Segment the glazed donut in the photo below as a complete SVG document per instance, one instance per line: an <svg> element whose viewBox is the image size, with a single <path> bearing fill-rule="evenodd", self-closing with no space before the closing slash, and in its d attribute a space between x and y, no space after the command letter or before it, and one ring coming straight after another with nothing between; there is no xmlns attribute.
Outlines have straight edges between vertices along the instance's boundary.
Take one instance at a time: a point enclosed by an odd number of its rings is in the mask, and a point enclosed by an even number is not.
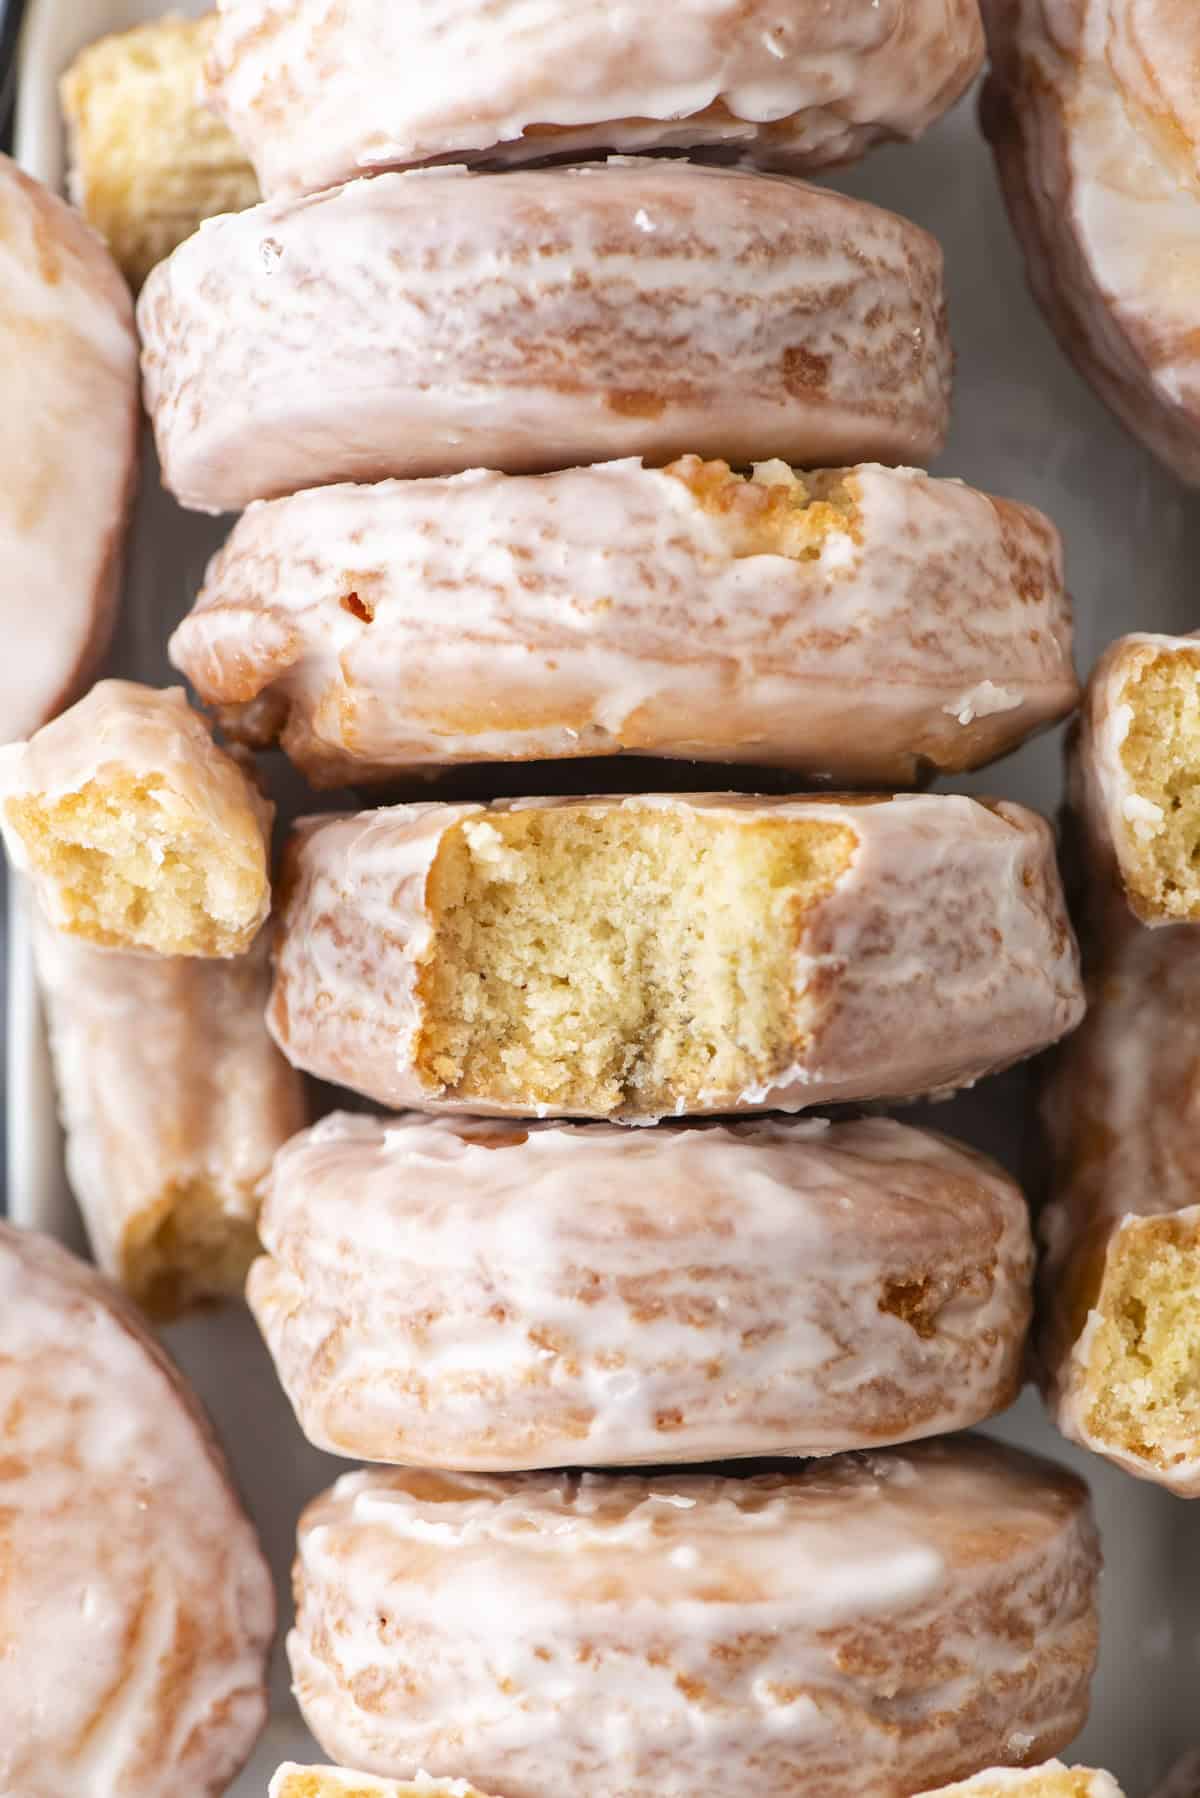
<svg viewBox="0 0 1200 1798"><path fill-rule="evenodd" d="M247 1293L305 1433L318 1447L361 1461L480 1470L698 1461L776 1454L824 1454L957 1430L1008 1406L1021 1386L1033 1259L1024 1197L999 1169L943 1140L882 1119L841 1125L765 1122L630 1132L611 1125L528 1125L419 1117L377 1118L331 1116L277 1154L259 1227L269 1256L253 1265Z"/></svg>
<svg viewBox="0 0 1200 1798"><path fill-rule="evenodd" d="M347 1475L301 1518L290 1656L298 1700L309 1727L331 1756L395 1777L416 1766L459 1775L511 1798L556 1798L564 1791L602 1789L613 1798L677 1798L725 1788L836 1798L897 1798L996 1761L1035 1761L1068 1742L1083 1721L1096 1646L1097 1543L1085 1486L1062 1469L967 1437L736 1477L712 1473L471 1476L381 1470Z"/></svg>
<svg viewBox="0 0 1200 1798"><path fill-rule="evenodd" d="M139 408L136 337L129 291L104 247L71 209L0 155L0 408L6 422L0 454L0 546L5 574L0 615L11 649L0 677L0 743L28 736L83 688L111 638L121 571L123 539L136 479Z"/></svg>
<svg viewBox="0 0 1200 1798"><path fill-rule="evenodd" d="M247 1268L258 1250L259 1185L276 1150L307 1122L303 1084L267 1036L263 1014L270 981L265 937L245 957L224 961L127 955L97 948L54 930L36 918L34 949L65 1133L67 1170L97 1261L151 1314L168 1317L198 1300L241 1295Z"/></svg>
<svg viewBox="0 0 1200 1798"><path fill-rule="evenodd" d="M760 464L751 480L692 456L659 471L632 460L533 478L476 472L446 480L338 486L250 507L209 569L199 600L171 639L171 658L233 733L260 743L276 736L311 783L336 787L454 763L636 753L776 766L849 784L912 785L925 770L961 771L1005 752L1073 707L1077 698L1059 535L1040 513L919 472L871 466L799 476L782 463Z"/></svg>
<svg viewBox="0 0 1200 1798"><path fill-rule="evenodd" d="M659 462L691 452L743 462L777 455L805 465L873 460L925 463L945 440L951 373L939 247L921 228L872 206L791 180L669 162L618 160L598 166L477 176L458 170L381 175L302 202L274 202L205 225L150 276L139 303L145 390L167 485L185 505L214 512L328 483L453 474L481 465L523 474L639 453Z"/></svg>
<svg viewBox="0 0 1200 1798"><path fill-rule="evenodd" d="M266 1660L275 1622L271 1577L207 1423L173 1366L113 1289L54 1243L0 1223L0 1635L0 1791L37 1798L216 1798L246 1758L266 1718Z"/></svg>
<svg viewBox="0 0 1200 1798"><path fill-rule="evenodd" d="M337 1768L314 1766L303 1767L289 1762L279 1768L270 1785L268 1798L483 1798L466 1781L436 1780L423 1772L402 1781L378 1779L371 1775Z"/></svg>
<svg viewBox="0 0 1200 1798"><path fill-rule="evenodd" d="M978 72L984 48L976 0L846 0L835 13L817 0L674 0L670 8L608 8L599 0L542 0L533 8L516 0L461 0L449 13L443 0L341 0L313 0L281 8L275 0L224 0L209 72L211 96L255 161L269 192L315 191L364 172L446 158L513 161L599 149L726 147L767 167L812 167L851 160L879 139L916 137L954 103Z"/></svg>
<svg viewBox="0 0 1200 1798"><path fill-rule="evenodd" d="M214 743L211 725L189 706L181 688L159 691L127 681L107 680L29 740L0 750L0 828L13 863L29 876L44 913L56 928L105 947L175 956L232 957L248 950L270 910L270 836L274 810L236 761Z"/></svg>
<svg viewBox="0 0 1200 1798"><path fill-rule="evenodd" d="M1197 182L1200 94L1194 75L1200 56L1200 8L1182 0L983 0L992 63L982 109L1013 226L1025 255L1030 283L1063 349L1124 424L1184 481L1200 485L1200 352L1192 276L1200 234L1200 193Z"/></svg>
<svg viewBox="0 0 1200 1798"><path fill-rule="evenodd" d="M1200 1404L1189 1371L1200 1348L1200 1152L1194 1121L1200 1098L1200 932L1186 925L1151 931L1113 911L1092 946L1087 1018L1059 1055L1042 1102L1055 1162L1052 1193L1040 1223L1044 1241L1041 1357L1048 1402L1056 1423L1068 1437L1130 1471L1184 1496L1200 1496Z"/></svg>
<svg viewBox="0 0 1200 1798"><path fill-rule="evenodd" d="M1091 876L1104 893L1120 892L1141 922L1152 925L1200 921L1200 638L1136 633L1117 639L1099 660L1088 682L1070 769L1071 796L1082 823Z"/></svg>
<svg viewBox="0 0 1200 1798"><path fill-rule="evenodd" d="M924 1794L922 1798L1124 1798L1123 1794L1109 1774L1099 1770L1067 1766L1055 1761L1029 1770L991 1769L961 1783L957 1783L933 1793Z"/></svg>
<svg viewBox="0 0 1200 1798"><path fill-rule="evenodd" d="M293 1063L391 1107L652 1120L670 1114L778 1109L951 1090L1046 1046L1082 1016L1076 945L1065 914L1049 826L1021 807L948 795L846 800L653 795L616 799L408 805L351 817L302 820L285 851L270 1029Z"/></svg>

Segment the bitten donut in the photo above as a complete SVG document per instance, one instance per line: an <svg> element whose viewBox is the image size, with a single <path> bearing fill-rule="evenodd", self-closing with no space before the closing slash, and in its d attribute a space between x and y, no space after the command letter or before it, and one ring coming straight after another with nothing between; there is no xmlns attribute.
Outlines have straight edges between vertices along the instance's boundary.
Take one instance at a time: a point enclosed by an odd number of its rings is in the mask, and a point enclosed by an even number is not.
<svg viewBox="0 0 1200 1798"><path fill-rule="evenodd" d="M136 956L100 949L53 930L40 917L35 924L34 947L66 1140L67 1172L97 1260L148 1311L165 1317L200 1299L241 1295L247 1267L258 1251L259 1185L276 1150L307 1122L302 1081L269 1040L263 1016L270 980L264 939L245 957L222 961Z"/></svg>
<svg viewBox="0 0 1200 1798"><path fill-rule="evenodd" d="M214 512L328 483L453 474L476 467L534 473L633 454L661 462L689 453L741 462L778 456L806 466L872 460L923 464L942 447L952 378L939 246L919 227L874 207L794 180L677 163L619 160L596 166L477 176L458 170L379 175L301 202L274 202L207 224L149 277L139 304L145 390L167 485L186 506Z"/></svg>
<svg viewBox="0 0 1200 1798"><path fill-rule="evenodd" d="M199 93L204 62L216 27L215 13L194 19L172 14L88 43L65 74L59 89L70 141L69 191L87 219L105 238L128 281L139 288L152 267L192 233L203 218L244 209L260 199L255 173L225 127Z"/></svg>
<svg viewBox="0 0 1200 1798"><path fill-rule="evenodd" d="M139 411L138 354L131 301L125 283L101 242L71 209L0 155L0 419L0 551L4 572L0 618L10 649L0 669L0 743L27 736L73 698L99 663L111 636L121 573L123 540L135 484Z"/></svg>
<svg viewBox="0 0 1200 1798"><path fill-rule="evenodd" d="M0 1637L0 1790L27 1798L217 1798L246 1758L266 1718L265 1663L274 1628L274 1596L269 1572L206 1421L176 1371L113 1288L55 1244L0 1223Z"/></svg>
<svg viewBox="0 0 1200 1798"><path fill-rule="evenodd" d="M1184 481L1200 485L1200 336L1196 333L1195 270L1200 249L1200 189L1197 185L1200 97L1194 73L1200 57L1200 9L1188 0L983 0L992 64L982 108L1013 225L1024 251L1031 285L1064 350L1126 426Z"/></svg>
<svg viewBox="0 0 1200 1798"><path fill-rule="evenodd" d="M1200 1219L1200 1145L1194 1123L1200 1100L1200 933L1191 925L1149 931L1114 909L1088 974L1089 1008L1082 1027L1060 1053L1044 1097L1044 1112L1054 1156L1053 1190L1041 1222L1045 1246L1041 1352L1048 1404L1065 1435L1132 1472L1188 1497L1200 1494Z"/></svg>
<svg viewBox="0 0 1200 1798"><path fill-rule="evenodd" d="M678 1798L723 1789L842 1798L898 1798L994 1762L1037 1761L1069 1741L1084 1720L1096 1645L1097 1540L1084 1485L1053 1465L968 1437L737 1477L712 1473L471 1476L380 1470L346 1476L301 1518L291 1663L304 1719L331 1756L393 1776L413 1766L449 1772L514 1798L547 1798L597 1787L617 1798Z"/></svg>
<svg viewBox="0 0 1200 1798"><path fill-rule="evenodd" d="M963 1782L925 1794L922 1798L1125 1798L1121 1790L1107 1772L1079 1767L1068 1767L1055 1761L1029 1770L991 1769Z"/></svg>
<svg viewBox="0 0 1200 1798"><path fill-rule="evenodd" d="M1045 1046L1082 1016L1077 950L1065 913L1049 826L1021 807L948 795L839 800L659 795L619 799L411 805L298 825L285 852L270 1029L293 1063L395 1108L448 1105L468 1111L654 1119L669 1114L806 1107L843 1100L908 1097L960 1086Z"/></svg>
<svg viewBox="0 0 1200 1798"><path fill-rule="evenodd" d="M1072 799L1082 820L1091 870L1096 881L1123 892L1134 914L1147 925L1200 921L1200 638L1135 633L1116 640L1099 660L1088 682L1070 772Z"/></svg>
<svg viewBox="0 0 1200 1798"><path fill-rule="evenodd" d="M229 957L246 952L270 913L270 835L274 809L235 760L215 745L210 724L189 706L182 689L156 690L127 681L107 680L28 741L0 750L0 827L12 860L30 877L41 908L57 928L106 947L176 956Z"/></svg>
<svg viewBox="0 0 1200 1798"><path fill-rule="evenodd" d="M821 1454L944 1433L979 1421L1010 1403L1020 1388L1033 1256L1024 1197L1000 1169L942 1139L882 1119L838 1125L764 1122L633 1132L609 1125L528 1125L419 1117L379 1118L333 1115L277 1154L259 1227L269 1255L253 1265L247 1293L305 1432L316 1445L357 1460L476 1470L699 1461L774 1454Z"/></svg>
<svg viewBox="0 0 1200 1798"><path fill-rule="evenodd" d="M958 98L978 71L984 50L976 0L847 0L834 12L820 0L675 0L669 8L610 8L598 0L464 0L450 11L438 0L307 1L282 8L273 0L224 0L209 72L212 97L256 162L269 191L314 191L363 172L445 158L515 161L599 149L723 147L769 167L811 167L850 160L879 139L916 137Z"/></svg>
<svg viewBox="0 0 1200 1798"><path fill-rule="evenodd" d="M350 784L453 763L635 753L777 766L850 784L905 786L927 771L974 768L1065 714L1077 701L1059 533L1039 512L919 473L871 465L800 475L782 463L759 464L750 479L693 456L656 471L633 459L545 476L510 477L478 471L450 479L333 487L251 507L210 567L197 605L172 636L171 656L232 733L260 744L276 737L314 784Z"/></svg>
<svg viewBox="0 0 1200 1798"><path fill-rule="evenodd" d="M423 1773L400 1781L376 1778L371 1775L337 1768L313 1766L305 1767L290 1763L280 1767L270 1784L269 1798L483 1798L466 1781L435 1778Z"/></svg>

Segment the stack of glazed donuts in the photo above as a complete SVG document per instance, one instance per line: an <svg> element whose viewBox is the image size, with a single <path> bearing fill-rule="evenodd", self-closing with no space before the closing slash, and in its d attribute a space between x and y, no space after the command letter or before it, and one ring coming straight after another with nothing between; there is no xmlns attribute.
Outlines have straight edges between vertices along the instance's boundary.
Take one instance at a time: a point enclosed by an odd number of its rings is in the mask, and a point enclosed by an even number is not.
<svg viewBox="0 0 1200 1798"><path fill-rule="evenodd" d="M242 1281L262 1160L274 1150L247 1294L304 1431L318 1446L375 1466L346 1476L301 1519L290 1659L302 1713L327 1753L364 1774L285 1767L273 1788L286 1798L402 1792L509 1798L680 1798L725 1784L790 1798L899 1798L1052 1757L1082 1726L1096 1651L1099 1550L1085 1486L1057 1467L957 1432L1004 1409L1024 1380L1033 1255L1025 1198L1001 1168L937 1135L882 1117L795 1120L797 1111L949 1093L1047 1047L1082 1018L1080 967L1047 823L1018 805L913 790L988 762L1067 714L1078 698L1058 532L1036 510L925 474L948 430L952 362L938 245L916 225L798 177L930 124L966 89L983 55L975 0L666 0L658 9L556 0L222 0L207 72L213 98L255 167L264 202L206 223L148 276L138 306L145 397L167 487L189 508L243 511L170 651L234 748L226 754L182 698L111 683L0 759L5 835L48 916L39 955L60 1071L86 1062L132 987L114 962L164 973L219 1025L225 1089L249 1068L254 1130L204 1125L255 1154L231 1176L233 1149L154 1183L125 1178L139 1129L98 1087L66 1113L97 1253L145 1304L165 1310ZM248 770L250 752L279 744L313 788L371 789L372 807L292 822L272 893L268 807ZM296 1071L338 1083L388 1112L338 1111L297 1135ZM1051 1766L1020 1781L1029 1792L1107 1791L1102 1778ZM216 1791L229 1742L192 1785ZM174 1003L139 977L137 1005ZM252 1014L253 1052L229 1022Z"/></svg>

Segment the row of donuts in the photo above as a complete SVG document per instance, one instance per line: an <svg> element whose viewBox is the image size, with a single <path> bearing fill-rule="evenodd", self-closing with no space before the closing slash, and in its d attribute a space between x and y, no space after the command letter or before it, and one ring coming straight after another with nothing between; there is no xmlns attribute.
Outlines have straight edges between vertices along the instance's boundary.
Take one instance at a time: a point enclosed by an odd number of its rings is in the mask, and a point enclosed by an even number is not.
<svg viewBox="0 0 1200 1798"><path fill-rule="evenodd" d="M909 1790L996 1759L1035 1758L1065 1742L1078 1725L1094 1648L1095 1547L1082 1490L1066 1477L1003 1452L963 1443L735 1479L730 1476L531 1476L520 1482L409 1474L350 1476L301 1530L299 1625L291 1641L304 1706L331 1751L409 1773L418 1762L499 1785L505 1768L510 1792L546 1791L563 1778L626 1778L630 1790L669 1790L752 1765L764 1777L804 1790L821 1767L831 1790ZM879 1398L868 1440L895 1441L984 1414L1006 1401L1027 1316L1029 1250L1023 1209L1011 1183L961 1150L888 1123L817 1127L773 1123L655 1130L633 1137L604 1125L458 1123L453 1119L333 1120L277 1158L268 1213L280 1192L315 1201L314 1224L293 1212L301 1246L289 1271L283 1231L258 1267L255 1302L308 1428L364 1442L374 1429L389 1461L405 1431L403 1459L436 1466L544 1466L568 1442L571 1462L798 1451L797 1417L824 1453ZM988 809L963 800L756 803L750 808L689 798L512 807L392 808L354 821L303 826L292 841L279 895L279 949L270 1027L295 1063L332 1075L385 1103L608 1117L804 1105L840 1097L902 1096L958 1084L1045 1043L1078 1020L1077 974L1046 833L1019 807ZM573 390L568 406L533 365L528 422L483 418L475 446L515 445L512 474L326 490L251 508L192 623L233 690L201 695L253 711L227 715L234 734L259 744L279 734L311 779L389 778L433 762L616 748L728 758L765 705L772 679L786 683L762 760L800 773L897 782L952 760L966 733L971 761L1006 745L1074 700L1056 543L1044 520L927 478L864 468L809 483L771 464L746 481L686 453L666 473L634 465L613 483L616 537L632 544L633 586L619 567L588 590L583 573L612 545L614 513L580 547L545 617L562 616L562 595L584 594L600 620L618 605L610 586L638 602L601 643L617 666L596 677L596 636L584 636L583 691L556 687L553 717L519 727L532 693L512 682L510 717L487 708L495 704L496 664L527 654L531 614L510 610L556 566L575 517L608 506L607 469L523 474L523 439L609 454L606 421ZM263 803L178 700L107 686L10 764L9 829L59 930L39 952L50 969L77 958L60 985L63 1042L94 991L94 966L128 1005L122 968L190 983L188 999L229 1020L220 992L244 979L231 1054L247 1041L245 982L267 979L258 947L251 946L270 903ZM212 504L217 486L254 463L245 456L256 406L267 435L264 480L294 481L411 472L394 464L399 439L437 444L458 428L394 389L331 389L337 369L350 370L359 349L331 312L290 311L292 289L220 288L218 271L300 270L299 287L318 285L324 256L378 301L361 337L362 369L382 367L374 328L396 306L428 316L428 286L389 289L373 254L383 244L418 243L413 187L332 197L344 209L308 240L285 205L270 214L271 242L255 235L267 219L153 282L142 305L166 345L185 340L198 350L185 400L170 385L180 371L147 349L148 390L161 424L165 464ZM750 558L821 567L822 589L780 588L785 612L828 592L868 523L899 506L854 604L878 592L909 520L928 495L949 522L907 557L921 599L961 574L972 521L998 520L981 538L1003 578L983 591L1039 602L1058 626L1048 672L1023 670L1015 703L1005 667L944 669L897 724L892 696L846 773L830 757L851 753L836 713L797 749L784 735L788 713L820 687L819 643L807 691L769 663L730 708L702 700L729 677L725 665L690 670L682 690L656 678L645 741L623 727L639 666L624 652L654 600L665 520L679 530L678 495L688 507L676 592L691 599L715 563L709 516L723 523L710 598L718 630L736 605L742 614L755 602L736 564ZM703 857L706 878L683 895L681 941L708 931L719 936L722 911L733 920L722 946L751 934L778 958L747 957L741 986L758 996L807 935L801 1017L762 1017L761 1041L681 947L649 969L644 935L626 958L599 959L594 920L627 926L622 901L637 869L631 914L679 888L679 872ZM558 945L559 968L597 966L610 992L613 971L636 966L647 987L663 991L631 1024L603 1013L571 1017L560 1037L544 991L519 1051L500 1066L485 1053L544 955L547 924L563 920L562 862L586 891ZM467 303L513 230L507 213L488 238L491 177L426 176L440 221L425 244L421 271L447 292L436 254L453 217L470 227L474 247L458 249L457 326L524 351L533 287L472 314ZM381 583L398 564L409 606L428 582L431 592L496 583L477 546L496 515L465 508L456 522L457 493L484 485L507 526L496 613L482 621L505 628L475 651L475 675L463 655L438 663L441 619L419 606L414 620ZM636 291L640 361L631 377L608 345L596 384L634 442L657 460L675 452L655 433L665 337L654 338L658 292ZM640 181L649 231L658 237L682 212L688 262L701 210L712 256L742 248L710 195L750 179L701 171L603 170ZM586 201L554 197L590 178L555 171L559 186L507 189L575 266L593 240ZM732 382L667 396L665 432L689 430L688 451L705 450L701 413L724 432L724 451L738 454ZM847 409L831 370L786 360L792 405L782 430L844 430L833 415ZM444 1177L414 1244L412 1214L402 1219L409 1259L395 1298L364 1308L399 1241L392 1209L415 1185ZM361 1266L349 1269L323 1230L320 1182L343 1198L352 1178L362 1178ZM596 1042L597 1020L617 1044L603 1064L549 1087L536 1043ZM243 417L232 416L275 341L335 347L309 394L281 355ZM265 328L241 340L249 354L216 370L220 331L205 345L196 294L240 323L243 301ZM923 429L902 365L864 358L876 306L891 307L886 288L861 304L866 330L849 359L898 387L902 428ZM334 556L328 586L315 579L301 634L271 613L268 631L283 658L264 679L262 622L276 604ZM483 1331L460 1258L483 1239L512 1296L512 1312L492 1292ZM952 1741L923 1667L931 1639L965 1686ZM925 1203L923 1254L881 1226L881 1163L887 1194ZM334 426L311 407L326 392L356 417L353 464L329 467ZM723 1615L737 1629L672 1637L670 1619L736 1591L740 1600ZM699 1069L666 1001L685 991L689 1019L699 1008L717 1051ZM629 300L615 283L606 298L603 259L593 266L600 310L569 315L587 341ZM628 1597L660 1588L661 1632L648 1644L629 1638ZM823 1374L811 1337L851 1336L848 1393ZM1016 1650L1007 1637L1013 1581L1053 1591L1054 1612L1022 1605ZM710 363L739 367L716 281L705 310L716 314ZM620 1210L597 1234L580 1234L582 1166L588 1187ZM855 1725L814 1731L810 1712L839 1672L838 1702ZM408 660L432 694L430 709L394 700L395 668ZM924 957L937 1002L915 1016L904 969ZM680 1278L719 1237L723 1256L698 1295ZM494 972L498 944L511 959L503 1001L481 1001L480 981ZM253 1065L295 1095L265 1036L255 1034ZM996 1568L983 1563L966 1523L996 1520ZM860 216L857 235L839 237L838 255L884 257ZM334 645L358 665L351 689L331 704ZM856 1283L852 1251L864 1245L831 1227L849 1201L852 1227L872 1237ZM992 1263L971 1261L963 1219L991 1231ZM789 224L798 237L849 230L823 212ZM581 1552L580 1589L564 1588L560 1541ZM178 1303L178 1269L154 1265L159 1302ZM679 657L696 615L656 649L668 671ZM495 363L458 375L459 393L496 384ZM646 1156L648 1195L629 1191L631 1144ZM779 1330L798 1284L809 1334ZM417 359L445 368L446 341L415 338ZM104 1160L92 1162L93 1211L107 1215ZM829 1266L846 1272L861 1300L830 1296ZM453 1343L480 1342L479 1368L454 1367ZM210 1192L201 1190L194 1247L211 1235ZM595 1320L575 1356L562 1318ZM897 1743L892 1706L898 1677L910 1705ZM764 879L787 898L774 916L758 902ZM453 1709L476 1701L471 1727L446 1728ZM782 1665L754 1634L783 1631ZM704 1366L691 1351L696 1332L714 1331ZM926 331L934 312L902 315L902 329ZM796 1369L807 1366L807 1412L797 1410ZM112 955L113 945L172 957L168 962ZM869 690L878 644L858 647ZM431 570L429 538L456 532ZM625 1334L633 1357L624 1365L605 1359ZM1045 625L1021 632L1021 653L1044 641ZM696 178L707 181L703 208L685 209ZM391 663L376 625L396 619ZM497 1451L495 1427L512 1428L518 1446ZM938 1380L955 1389L950 1414L938 1408ZM521 1324L544 1304L549 1315L523 1339ZM911 1416L933 1394L934 1413L920 1430ZM153 1242L155 1255L177 1251L173 1229ZM537 636L547 663L571 650ZM417 1318L413 1267L429 1283ZM344 1348L330 1391L319 1372ZM539 963L522 958L532 919ZM943 1359L909 1362L932 1339ZM997 645L1011 647L1016 633L998 619ZM928 964L931 943L951 945L944 962ZM447 1442L452 1419L462 1422L462 1451ZM745 1227L722 1230L735 1199ZM877 1681L881 1653L888 1659L886 1704ZM662 1251L664 1186L674 1195ZM618 1442L647 1444L644 1456L616 1453ZM795 1589L776 1576L789 1561L798 1570ZM764 643L779 629L777 614L762 619ZM747 1198L749 1155L755 1156L754 1205ZM96 1067L81 1030L79 1065ZM628 187L615 210L623 216L639 190ZM604 256L631 257L631 235ZM813 1227L802 1255L797 1218ZM532 1538L524 1558L511 1553L516 1538Z"/></svg>

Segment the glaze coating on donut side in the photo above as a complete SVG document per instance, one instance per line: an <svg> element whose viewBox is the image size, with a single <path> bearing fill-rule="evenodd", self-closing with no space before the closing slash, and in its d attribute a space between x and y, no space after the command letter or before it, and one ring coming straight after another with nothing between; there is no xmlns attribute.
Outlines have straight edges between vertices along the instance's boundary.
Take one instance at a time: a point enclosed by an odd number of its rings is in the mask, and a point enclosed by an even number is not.
<svg viewBox="0 0 1200 1798"><path fill-rule="evenodd" d="M870 465L798 476L783 464L760 464L751 480L691 456L660 471L630 460L532 478L473 472L453 479L336 486L250 507L211 566L194 609L172 636L171 656L230 730L260 743L275 734L309 780L330 787L459 763L635 753L781 767L846 784L906 786L927 770L956 771L984 763L1063 714L1077 699L1059 536L1034 510L919 473Z"/></svg>
<svg viewBox="0 0 1200 1798"><path fill-rule="evenodd" d="M107 648L115 617L125 530L134 494L139 420L138 353L131 300L123 279L101 242L71 208L0 155L0 351L5 387L0 433L0 548L5 572L0 617L10 649L0 676L0 743L28 736L82 690Z"/></svg>
<svg viewBox="0 0 1200 1798"><path fill-rule="evenodd" d="M917 137L959 97L978 71L984 49L977 0L847 0L835 10L814 0L675 0L670 9L616 9L570 0L417 0L325 0L281 9L273 0L223 0L208 72L211 98L253 156L267 192L312 192L369 171L442 159L507 163L600 150L724 148L768 168L810 168L851 160L879 139Z"/></svg>
<svg viewBox="0 0 1200 1798"><path fill-rule="evenodd" d="M1022 807L945 795L852 800L649 796L639 798L400 806L347 818L302 820L285 852L270 1029L293 1063L388 1105L530 1115L617 1115L646 1122L673 1113L777 1109L950 1090L1022 1058L1071 1029L1083 1012L1075 942L1065 913L1049 827Z"/></svg>
<svg viewBox="0 0 1200 1798"><path fill-rule="evenodd" d="M0 1642L0 1789L37 1798L132 1798L217 1798L245 1760L266 1718L266 1661L275 1623L271 1577L208 1424L175 1370L116 1289L49 1240L0 1224Z"/></svg>
<svg viewBox="0 0 1200 1798"><path fill-rule="evenodd" d="M1031 285L1064 350L1129 430L1184 481L1200 485L1200 351L1193 298L1200 269L1200 97L1193 74L1200 51L1200 11L1188 0L983 0L992 66L981 106L1013 225L1024 252Z"/></svg>
<svg viewBox="0 0 1200 1798"><path fill-rule="evenodd" d="M342 1114L329 1117L277 1153L259 1227L268 1254L253 1266L248 1295L305 1432L316 1445L357 1460L482 1470L703 1461L772 1454L814 1455L913 1439L966 1427L1007 1406L1021 1385L1033 1258L1025 1198L1000 1169L942 1139L881 1119L842 1124L760 1122L634 1132L611 1125L528 1125L406 1116L388 1120Z"/></svg>
<svg viewBox="0 0 1200 1798"><path fill-rule="evenodd" d="M149 277L139 303L145 394L167 485L186 506L215 512L329 483L455 474L476 467L537 473L633 454L661 463L691 453L743 463L777 456L803 467L873 460L924 465L946 438L952 372L939 245L918 226L859 201L784 178L663 161L616 159L602 165L478 176L455 170L379 175L300 202L274 202L206 224Z"/></svg>
<svg viewBox="0 0 1200 1798"><path fill-rule="evenodd" d="M330 1756L393 1777L415 1764L521 1798L544 1798L597 1781L616 1798L677 1798L726 1785L825 1798L898 1797L994 1763L1034 1763L1066 1744L1083 1721L1096 1648L1098 1547L1085 1487L1066 1471L969 1437L735 1477L702 1473L467 1476L380 1470L346 1476L301 1519L291 1664L304 1717Z"/></svg>

